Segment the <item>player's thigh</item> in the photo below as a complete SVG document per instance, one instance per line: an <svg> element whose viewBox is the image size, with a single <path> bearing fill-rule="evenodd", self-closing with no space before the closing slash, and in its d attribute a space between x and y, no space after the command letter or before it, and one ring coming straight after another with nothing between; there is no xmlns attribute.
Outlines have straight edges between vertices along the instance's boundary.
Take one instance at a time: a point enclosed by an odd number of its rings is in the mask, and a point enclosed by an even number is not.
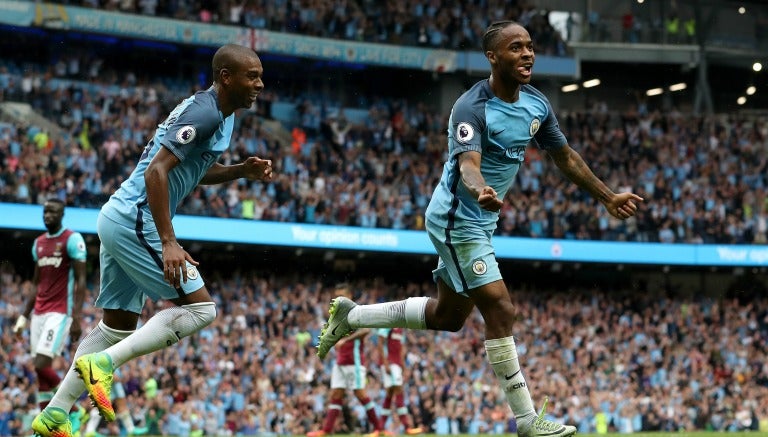
<svg viewBox="0 0 768 437"><path fill-rule="evenodd" d="M384 365L386 366L381 366L380 370L381 372L381 378L382 386L386 389L387 389L392 386L392 379L390 375L390 373L388 369L390 365Z"/></svg>
<svg viewBox="0 0 768 437"><path fill-rule="evenodd" d="M402 367L396 364L389 364L386 371L382 372L383 380L383 384L385 388L394 387L403 385L403 371Z"/></svg>
<svg viewBox="0 0 768 437"><path fill-rule="evenodd" d="M390 376L393 382L393 385L398 386L403 386L403 369L400 365L396 364L390 364L389 369Z"/></svg>
<svg viewBox="0 0 768 437"><path fill-rule="evenodd" d="M331 379L331 389L335 389L356 390L365 388L367 384L367 372L365 366L353 365L334 365L332 370Z"/></svg>
<svg viewBox="0 0 768 437"><path fill-rule="evenodd" d="M179 288L173 287L164 280L161 240L156 230L146 231L126 227L100 216L99 225L99 234L102 239L102 245L121 268L124 273L141 291L154 300L166 299L170 300L182 298L204 288L204 281L196 267L186 262L188 281L182 282ZM103 226L106 235L101 235Z"/></svg>
<svg viewBox="0 0 768 437"><path fill-rule="evenodd" d="M436 282L439 277L456 292L466 296L468 291L476 289L490 283L502 279L495 255L495 251L491 243L492 232L469 226L458 229L448 229L438 226L431 222L427 221L426 226L430 238L439 256L438 267L432 272Z"/></svg>
<svg viewBox="0 0 768 437"><path fill-rule="evenodd" d="M31 351L33 355L43 355L53 358L60 355L63 349L67 339L72 320L67 314L50 312L52 313L36 314L32 315L30 326L30 341Z"/></svg>
<svg viewBox="0 0 768 437"><path fill-rule="evenodd" d="M123 310L137 314L141 313L146 297L139 284L136 284L131 276L129 276L120 263L106 247L103 243L100 247L100 291L95 302L95 306L106 309Z"/></svg>

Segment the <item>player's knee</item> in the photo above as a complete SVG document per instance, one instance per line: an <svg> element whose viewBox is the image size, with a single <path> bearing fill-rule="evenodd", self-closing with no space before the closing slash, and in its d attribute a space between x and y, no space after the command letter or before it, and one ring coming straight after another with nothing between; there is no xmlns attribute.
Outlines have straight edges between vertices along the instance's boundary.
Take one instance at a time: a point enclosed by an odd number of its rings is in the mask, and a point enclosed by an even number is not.
<svg viewBox="0 0 768 437"><path fill-rule="evenodd" d="M429 323L429 328L435 330L452 332L456 332L460 331L463 327L464 323L464 319L458 319L454 317L441 317L437 314L433 319L428 321Z"/></svg>
<svg viewBox="0 0 768 437"><path fill-rule="evenodd" d="M457 332L461 330L463 328L464 324L464 320L450 320L448 321L444 321L445 330L451 332Z"/></svg>
<svg viewBox="0 0 768 437"><path fill-rule="evenodd" d="M215 319L217 315L217 311L215 303L211 302L201 302L203 303L198 303L183 305L182 308L186 309L191 315L195 321L195 324L198 330L210 325Z"/></svg>
<svg viewBox="0 0 768 437"><path fill-rule="evenodd" d="M511 301L505 300L498 300L495 304L488 306L482 308L478 307L482 315L486 325L492 325L497 327L505 332L510 332L517 318L517 312L516 308Z"/></svg>

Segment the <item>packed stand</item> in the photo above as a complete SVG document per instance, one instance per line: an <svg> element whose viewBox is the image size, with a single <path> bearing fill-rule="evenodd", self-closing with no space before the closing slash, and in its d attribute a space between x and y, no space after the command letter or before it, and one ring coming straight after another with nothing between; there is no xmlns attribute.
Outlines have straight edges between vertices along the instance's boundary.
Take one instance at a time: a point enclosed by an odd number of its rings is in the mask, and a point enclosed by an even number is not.
<svg viewBox="0 0 768 437"><path fill-rule="evenodd" d="M237 25L250 28L298 34L309 36L357 41L460 50L475 50L480 48L484 31L491 22L513 19L529 27L542 55L565 56L566 46L561 36L550 23L547 11L538 9L534 2L526 0L493 0L481 2L450 2L442 0L422 0L393 2L312 0L298 1L276 0L228 0L220 1L206 0L193 2L185 0L166 2L154 0L129 0L117 1L81 0L55 2L134 14L165 17L195 22Z"/></svg>
<svg viewBox="0 0 768 437"><path fill-rule="evenodd" d="M571 144L612 187L627 187L647 199L634 219L615 221L584 192L565 182L554 167L537 148L531 147L502 211L496 235L591 240L703 243L765 243L768 232L768 119L748 119L734 116L696 117L674 111L662 112L641 105L619 114L602 108L578 112L559 111L559 121ZM200 186L179 209L179 213L259 220L400 229L423 229L423 213L441 173L445 152L447 114L440 114L426 103L382 98L369 102L367 115L354 123L340 110L302 95L287 96L265 91L255 109L239 118L232 147L222 160L235 162L253 154L272 159L279 176L269 185L239 181L227 186ZM0 201L39 204L48 196L58 196L73 206L98 208L132 169L158 122L191 88L182 91L137 78L133 73L118 74L92 59L88 62L60 61L49 67L27 68L21 78L0 66L0 101L26 101L65 131L61 140L35 126L0 125ZM294 136L287 144L265 130L263 121L271 117L271 107L282 103L294 108L284 123Z"/></svg>
<svg viewBox="0 0 768 437"><path fill-rule="evenodd" d="M549 395L552 415L575 425L584 433L603 429L621 432L697 430L768 430L768 300L763 296L745 300L700 297L695 299L669 297L658 290L596 290L578 289L551 291L530 287L516 294L520 318L517 325L518 348L524 360L531 391L538 400ZM332 359L321 361L315 356L315 344L334 285L325 278L305 274L288 277L240 270L209 274L211 290L220 310L217 320L199 334L183 340L179 346L132 361L119 369L135 424L152 435L302 435L322 422ZM485 380L491 374L483 350L483 323L475 312L459 334L409 331L406 346L406 400L415 423L436 434L465 433L512 433L516 429L503 394ZM26 339L15 339L10 328L22 306L22 290L30 284L15 273L10 262L2 266L0 317L0 435L25 435L37 407L33 397L35 380ZM408 295L432 294L434 283L396 285L380 279L353 282L358 301L370 303ZM370 397L380 404L384 394L375 346L367 343ZM350 401L338 429L359 434L369 429L362 407ZM99 319L98 310L87 304L84 313L84 331L91 329ZM70 352L55 361L55 368L63 373L71 358ZM99 271L95 271L89 289L95 290ZM80 404L88 410L86 397Z"/></svg>
<svg viewBox="0 0 768 437"><path fill-rule="evenodd" d="M493 21L515 20L529 27L540 52L548 55L563 56L567 54L566 42L575 41L696 45L702 36L701 23L696 20L695 2L690 1L670 8L650 9L640 3L623 8L603 2L593 2L587 10L582 6L559 6L561 10L541 9L535 0L502 0L451 2L443 0L421 0L380 2L353 0L334 1L330 0L252 0L194 1L184 0L169 2L150 0L56 0L52 2L132 14L165 17L194 22L232 25L319 37L401 45L462 50L478 50L484 29ZM727 16L710 28L706 36L708 44L754 49L764 48L768 38L761 25L766 19L765 9L747 7L748 13L757 17L752 21L739 21ZM739 24L746 26L736 35L718 29L726 29Z"/></svg>

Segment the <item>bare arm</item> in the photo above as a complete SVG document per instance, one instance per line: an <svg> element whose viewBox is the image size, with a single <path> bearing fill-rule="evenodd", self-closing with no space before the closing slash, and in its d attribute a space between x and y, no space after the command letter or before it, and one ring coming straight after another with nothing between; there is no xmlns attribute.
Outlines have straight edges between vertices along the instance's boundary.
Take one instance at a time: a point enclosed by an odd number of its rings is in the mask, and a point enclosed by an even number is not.
<svg viewBox="0 0 768 437"><path fill-rule="evenodd" d="M164 278L171 286L178 288L182 281L187 282L187 278L186 260L194 265L199 265L182 247L177 241L171 219L169 200L168 174L181 161L166 148L162 147L152 160L146 170L144 175L147 193L147 201L162 244L162 255Z"/></svg>
<svg viewBox="0 0 768 437"><path fill-rule="evenodd" d="M242 177L242 164L226 166L216 162L206 173L200 183L202 185L213 185L228 182Z"/></svg>
<svg viewBox="0 0 768 437"><path fill-rule="evenodd" d="M346 340L352 340L361 339L365 337L370 333L370 329L366 328L362 329L359 329L355 331L347 337L346 336Z"/></svg>
<svg viewBox="0 0 768 437"><path fill-rule="evenodd" d="M255 157L249 157L243 163L226 166L216 162L206 173L200 183L202 185L211 185L224 183L241 178L246 178L252 180L260 180L267 181L272 179L272 175L271 160L266 160Z"/></svg>
<svg viewBox="0 0 768 437"><path fill-rule="evenodd" d="M37 264L35 266L32 281L32 292L27 298L22 315L27 318L29 318L34 308L37 292L37 288L39 281L39 268Z"/></svg>
<svg viewBox="0 0 768 437"><path fill-rule="evenodd" d="M458 156L461 178L462 181L465 186L476 199L479 196L486 184L480 168L481 162L481 154L477 152L471 151L462 153Z"/></svg>
<svg viewBox="0 0 768 437"><path fill-rule="evenodd" d="M39 278L39 268L37 264L35 265L31 287L33 291L29 292L25 292L26 287L22 288L22 292L25 296L26 300L22 312L18 317L17 320L12 329L16 336L20 338L23 330L26 326L34 307L37 291L37 285Z"/></svg>
<svg viewBox="0 0 768 437"><path fill-rule="evenodd" d="M176 244L176 238L171 219L169 194L168 175L172 169L176 167L180 162L178 158L165 147L161 147L146 169L144 177L146 186L148 204L162 243L172 243Z"/></svg>
<svg viewBox="0 0 768 437"><path fill-rule="evenodd" d="M81 322L82 316L82 308L84 303L86 292L86 262L82 261L73 261L73 267L75 279L74 298L74 302L72 316L72 325L70 329L70 336L73 343L80 339L82 332Z"/></svg>
<svg viewBox="0 0 768 437"><path fill-rule="evenodd" d="M557 166L566 177L578 186L590 193L590 195L602 203L610 214L619 219L625 219L634 215L637 209L635 202L642 202L642 198L632 193L615 193L601 180L595 175L580 155L567 144L560 148L547 151Z"/></svg>
<svg viewBox="0 0 768 437"><path fill-rule="evenodd" d="M548 150L548 152L557 166L566 177L580 187L588 192L596 199L605 205L615 194L594 174L578 153L567 144L559 149Z"/></svg>
<svg viewBox="0 0 768 437"><path fill-rule="evenodd" d="M481 172L481 159L482 155L478 152L472 151L462 153L458 156L461 180L464 185L477 200L481 207L489 211L499 211L503 203L497 196L497 194L493 188L487 185Z"/></svg>
<svg viewBox="0 0 768 437"><path fill-rule="evenodd" d="M348 341L352 341L363 338L369 334L370 330L369 328L361 328L354 331L347 336L342 338L337 344L338 345Z"/></svg>

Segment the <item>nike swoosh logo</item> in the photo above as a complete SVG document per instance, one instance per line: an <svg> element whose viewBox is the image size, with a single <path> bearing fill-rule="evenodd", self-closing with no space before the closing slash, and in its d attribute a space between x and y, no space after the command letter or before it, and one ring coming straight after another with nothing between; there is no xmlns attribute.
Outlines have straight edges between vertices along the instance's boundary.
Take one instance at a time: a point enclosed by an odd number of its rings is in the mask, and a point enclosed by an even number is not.
<svg viewBox="0 0 768 437"><path fill-rule="evenodd" d="M44 425L48 431L52 433L54 430L54 428L51 428L47 423L43 422Z"/></svg>
<svg viewBox="0 0 768 437"><path fill-rule="evenodd" d="M92 363L89 362L89 380L92 385L94 385L98 383L99 381L98 379L94 379L92 369Z"/></svg>
<svg viewBox="0 0 768 437"><path fill-rule="evenodd" d="M490 136L496 136L506 130L507 129L503 129L493 132L491 132Z"/></svg>
<svg viewBox="0 0 768 437"><path fill-rule="evenodd" d="M505 379L508 380L510 380L516 376L522 370L517 370L519 371L515 372L511 375L505 375Z"/></svg>
<svg viewBox="0 0 768 437"><path fill-rule="evenodd" d="M554 436L560 434L564 428L565 427L561 427L561 428L555 431L549 433L543 434L537 434L540 436ZM569 435L574 435L572 434L571 434Z"/></svg>
<svg viewBox="0 0 768 437"><path fill-rule="evenodd" d="M332 331L331 330L331 335L335 336L336 334L336 329L337 329L339 325L337 325L337 327L336 325Z"/></svg>

